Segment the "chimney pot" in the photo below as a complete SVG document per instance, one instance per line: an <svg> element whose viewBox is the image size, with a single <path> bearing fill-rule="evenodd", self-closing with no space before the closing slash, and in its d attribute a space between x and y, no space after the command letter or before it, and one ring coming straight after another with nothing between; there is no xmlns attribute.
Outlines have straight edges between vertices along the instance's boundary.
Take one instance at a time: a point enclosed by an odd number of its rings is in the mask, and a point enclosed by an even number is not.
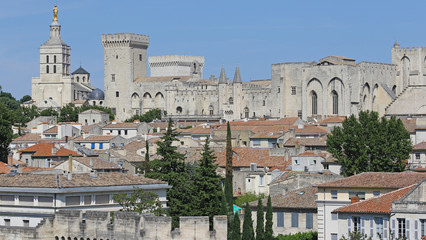
<svg viewBox="0 0 426 240"><path fill-rule="evenodd" d="M351 198L351 204L356 203L360 201L360 198L357 196L355 196Z"/></svg>

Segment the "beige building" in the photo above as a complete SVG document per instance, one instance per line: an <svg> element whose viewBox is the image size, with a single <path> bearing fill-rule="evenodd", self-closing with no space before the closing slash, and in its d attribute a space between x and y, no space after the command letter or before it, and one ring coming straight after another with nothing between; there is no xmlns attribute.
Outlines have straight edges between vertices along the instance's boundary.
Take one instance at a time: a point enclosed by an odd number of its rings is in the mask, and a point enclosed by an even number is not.
<svg viewBox="0 0 426 240"><path fill-rule="evenodd" d="M99 124L105 124L110 121L109 117L109 114L99 110L95 109L90 109L78 114L78 122L84 125Z"/></svg>

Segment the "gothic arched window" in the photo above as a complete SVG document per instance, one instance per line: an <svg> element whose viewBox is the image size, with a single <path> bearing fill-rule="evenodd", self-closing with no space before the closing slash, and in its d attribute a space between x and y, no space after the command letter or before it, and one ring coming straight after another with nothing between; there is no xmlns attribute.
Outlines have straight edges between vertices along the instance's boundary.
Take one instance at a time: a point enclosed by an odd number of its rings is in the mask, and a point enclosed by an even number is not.
<svg viewBox="0 0 426 240"><path fill-rule="evenodd" d="M79 81L79 77L77 75L76 80L78 83Z"/></svg>
<svg viewBox="0 0 426 240"><path fill-rule="evenodd" d="M250 108L246 107L245 106L244 111L245 118L249 118L249 109Z"/></svg>
<svg viewBox="0 0 426 240"><path fill-rule="evenodd" d="M317 115L318 113L318 105L317 101L318 99L317 95L315 91L312 91L311 97L312 105L312 115Z"/></svg>
<svg viewBox="0 0 426 240"><path fill-rule="evenodd" d="M214 109L212 105L210 105L209 108L209 114L212 115L214 114Z"/></svg>
<svg viewBox="0 0 426 240"><path fill-rule="evenodd" d="M333 90L331 94L332 96L332 113L337 115L338 113L338 96L337 92Z"/></svg>

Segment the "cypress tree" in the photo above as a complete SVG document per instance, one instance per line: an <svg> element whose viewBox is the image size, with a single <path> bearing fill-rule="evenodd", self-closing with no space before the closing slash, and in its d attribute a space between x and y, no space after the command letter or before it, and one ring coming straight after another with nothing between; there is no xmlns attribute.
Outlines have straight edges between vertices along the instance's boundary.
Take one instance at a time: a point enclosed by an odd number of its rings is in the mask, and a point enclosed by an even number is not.
<svg viewBox="0 0 426 240"><path fill-rule="evenodd" d="M228 209L226 201L226 197L225 194L222 194L221 200L221 204L220 215L227 215Z"/></svg>
<svg viewBox="0 0 426 240"><path fill-rule="evenodd" d="M253 223L252 218L251 209L247 201L245 208L244 219L243 226L242 239L247 240L255 240L254 234Z"/></svg>
<svg viewBox="0 0 426 240"><path fill-rule="evenodd" d="M225 188L225 194L228 211L227 215L228 217L228 239L232 238L231 237L232 231L232 222L234 214L233 213L233 203L234 205L233 196L233 180L232 163L233 155L231 137L231 131L230 124L228 121L227 126L226 148L226 167Z"/></svg>
<svg viewBox="0 0 426 240"><path fill-rule="evenodd" d="M241 240L241 228L240 224L239 213L237 212L235 212L233 219L232 233L231 240Z"/></svg>
<svg viewBox="0 0 426 240"><path fill-rule="evenodd" d="M227 129L226 146L226 178L231 184L231 189L232 187L232 177L233 179L232 164L233 154L232 150L231 133L230 123L228 121L227 125Z"/></svg>
<svg viewBox="0 0 426 240"><path fill-rule="evenodd" d="M222 194L221 185L221 177L216 173L217 165L215 165L215 158L214 151L210 149L209 145L210 141L209 138L207 138L199 164L198 168L196 168L194 176L194 182L195 194L193 197L195 201L194 202L193 210L191 215L200 216L209 216L212 223L213 216L219 214L221 206L219 202L219 198Z"/></svg>
<svg viewBox="0 0 426 240"><path fill-rule="evenodd" d="M194 186L191 180L186 167L184 154L177 152L177 147L172 145L174 141L178 141L176 137L178 134L176 130L172 128L173 126L170 118L167 130L163 137L161 137L162 141L157 142L158 147L157 154L162 158L150 161L150 172L146 174L146 177L166 181L173 188L167 189L167 197L169 209L168 208L168 213L172 218L172 228L175 228L179 226L179 216L185 216L193 210L194 192Z"/></svg>
<svg viewBox="0 0 426 240"><path fill-rule="evenodd" d="M266 217L265 230L265 240L272 240L274 239L273 234L273 228L272 230L273 224L273 220L272 209L271 198L269 194L268 198L267 207Z"/></svg>
<svg viewBox="0 0 426 240"><path fill-rule="evenodd" d="M257 208L257 217L256 234L256 240L263 240L265 239L264 234L265 236L264 221L264 214L262 201L259 197Z"/></svg>
<svg viewBox="0 0 426 240"><path fill-rule="evenodd" d="M144 172L145 174L149 172L150 169L149 164L149 144L147 139L146 142L146 150L145 155L144 168Z"/></svg>

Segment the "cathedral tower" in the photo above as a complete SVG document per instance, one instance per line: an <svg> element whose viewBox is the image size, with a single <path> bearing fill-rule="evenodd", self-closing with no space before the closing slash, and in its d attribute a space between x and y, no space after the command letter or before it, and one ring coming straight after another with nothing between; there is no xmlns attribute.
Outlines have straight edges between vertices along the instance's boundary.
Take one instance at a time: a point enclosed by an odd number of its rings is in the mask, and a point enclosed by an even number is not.
<svg viewBox="0 0 426 240"><path fill-rule="evenodd" d="M132 116L131 101L130 101L133 90L133 81L139 77L145 77L147 74L147 50L149 43L149 36L129 33L119 33L115 34L102 34L102 44L104 48L104 81L105 99L107 106L112 108L117 120L123 121Z"/></svg>

